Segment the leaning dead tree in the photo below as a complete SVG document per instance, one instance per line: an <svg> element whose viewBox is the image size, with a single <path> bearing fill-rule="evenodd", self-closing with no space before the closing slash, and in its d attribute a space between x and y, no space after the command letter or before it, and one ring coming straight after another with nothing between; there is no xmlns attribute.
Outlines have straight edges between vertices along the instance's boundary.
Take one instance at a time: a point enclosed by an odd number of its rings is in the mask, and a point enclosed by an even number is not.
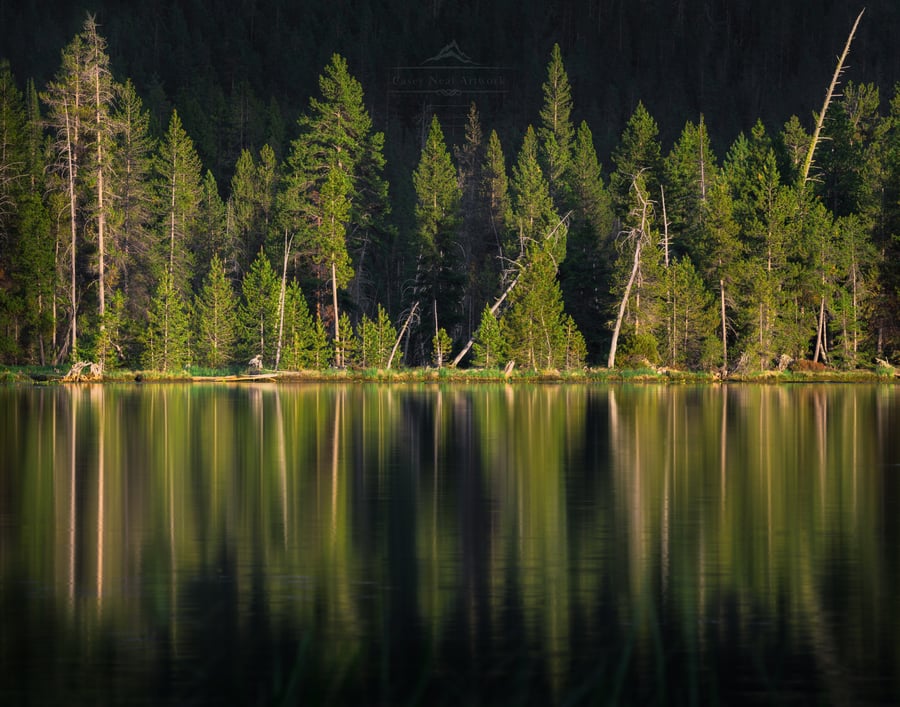
<svg viewBox="0 0 900 707"><path fill-rule="evenodd" d="M802 184L805 185L810 179L809 175L816 147L821 140L821 133L827 111L832 100L844 69L844 63L849 52L851 44L860 21L865 10L863 8L857 17L852 27L842 52L838 60L831 82L828 87L822 109L817 118L816 124L802 170ZM825 338L825 296L824 291L820 298L817 329L816 346L813 360L817 362L821 358L827 361Z"/></svg>
<svg viewBox="0 0 900 707"><path fill-rule="evenodd" d="M631 227L627 232L626 242L631 240L634 244L634 253L632 269L623 294L614 328L607 366L610 370L615 367L615 359L618 340L625 312L633 284L640 269L641 255L643 247L649 239L649 221L651 202L643 192L638 175L633 176L631 189L635 192L637 203L632 211L632 215L639 215L639 224Z"/></svg>
<svg viewBox="0 0 900 707"><path fill-rule="evenodd" d="M802 180L804 185L809 179L809 174L812 164L815 150L821 139L821 132L828 108L835 94L835 90L838 85L844 68L844 64L856 31L865 9L863 9L856 18L846 42L843 51L839 57L836 68L826 94L822 109L817 118L816 124L802 170Z"/></svg>
<svg viewBox="0 0 900 707"><path fill-rule="evenodd" d="M519 273L514 277L512 281L500 296L498 297L490 308L491 314L495 315L502 304L515 287L519 281L523 267L524 253L519 256L512 264L519 269ZM545 241L557 238L559 234L559 230L563 225L567 225L568 220L572 213L571 209L563 216L545 237ZM456 367L473 346L475 339L474 334L453 360L449 367Z"/></svg>

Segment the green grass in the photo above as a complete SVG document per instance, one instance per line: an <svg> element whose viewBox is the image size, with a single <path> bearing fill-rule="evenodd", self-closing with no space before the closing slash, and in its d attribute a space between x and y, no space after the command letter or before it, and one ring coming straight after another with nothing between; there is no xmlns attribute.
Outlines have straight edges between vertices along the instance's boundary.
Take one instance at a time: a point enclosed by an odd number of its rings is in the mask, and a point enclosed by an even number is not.
<svg viewBox="0 0 900 707"><path fill-rule="evenodd" d="M886 366L878 366L870 369L843 371L829 369L822 371L763 371L730 375L723 378L716 373L644 367L612 369L592 368L567 371L516 369L507 374L502 369L404 368L386 370L372 368L353 370L335 369L275 372L267 370L262 373L274 374L284 382L329 382L338 383L361 382L396 383L494 383L498 382L541 383L545 382L598 383L628 382L633 383L684 384L711 383L721 381L761 383L852 382L891 382L897 380L896 369ZM148 370L108 369L104 372L103 382L179 382L226 377L245 372L237 368L215 369L191 367L185 370L165 372ZM69 367L0 366L0 383L53 383L61 381Z"/></svg>

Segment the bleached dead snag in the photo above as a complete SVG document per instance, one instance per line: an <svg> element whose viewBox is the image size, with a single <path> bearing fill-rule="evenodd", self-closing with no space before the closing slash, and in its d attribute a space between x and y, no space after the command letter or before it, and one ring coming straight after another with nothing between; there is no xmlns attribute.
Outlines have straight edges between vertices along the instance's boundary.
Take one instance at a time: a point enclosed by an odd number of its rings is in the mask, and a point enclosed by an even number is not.
<svg viewBox="0 0 900 707"><path fill-rule="evenodd" d="M410 312L401 329L395 342L385 368L387 369L391 369L393 359L406 332L410 323L415 315L418 306L418 302L413 304Z"/></svg>
<svg viewBox="0 0 900 707"><path fill-rule="evenodd" d="M517 284L519 280L518 274L506 289L490 308L491 313L496 316L497 311L506 298ZM474 334L453 360L449 367L456 367L473 346L475 338ZM553 239L557 237L560 227L566 224L572 213L570 209L557 223L554 227L547 235L545 240ZM514 265L518 266L521 273L523 255L521 255L514 261Z"/></svg>
<svg viewBox="0 0 900 707"><path fill-rule="evenodd" d="M842 53L839 57L836 68L826 94L822 109L818 116L816 124L802 170L802 183L805 184L809 179L809 173L813 160L814 152L820 139L821 132L827 111L843 71L843 67L856 31L865 9L863 9L857 17L851 30Z"/></svg>
<svg viewBox="0 0 900 707"><path fill-rule="evenodd" d="M632 227L626 240L633 240L635 245L633 265L630 276L621 300L613 333L607 367L611 369L615 367L615 359L618 339L625 311L630 295L632 287L640 268L642 248L647 237L647 223L651 203L642 192L636 175L632 182L632 187L635 191L639 203L640 213L640 227Z"/></svg>
<svg viewBox="0 0 900 707"><path fill-rule="evenodd" d="M86 361L81 361L73 364L70 369L64 377L62 381L69 382L98 381L102 379L102 368L100 364Z"/></svg>

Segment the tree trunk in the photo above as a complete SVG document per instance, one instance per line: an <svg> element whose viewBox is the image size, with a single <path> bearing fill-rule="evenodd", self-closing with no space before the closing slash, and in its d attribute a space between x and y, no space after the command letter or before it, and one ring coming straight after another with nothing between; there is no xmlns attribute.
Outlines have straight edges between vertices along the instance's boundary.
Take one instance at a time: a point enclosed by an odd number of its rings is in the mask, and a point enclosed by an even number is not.
<svg viewBox="0 0 900 707"><path fill-rule="evenodd" d="M824 331L825 327L825 297L823 294L820 301L820 307L817 330L817 339L815 352L813 361L817 363L821 354L824 363L828 360L825 351Z"/></svg>
<svg viewBox="0 0 900 707"><path fill-rule="evenodd" d="M290 248L292 244L293 233L289 240L285 231L285 242L279 302L279 325L274 370L279 370L280 361L282 353L283 343L283 333L286 292L286 274Z"/></svg>
<svg viewBox="0 0 900 707"><path fill-rule="evenodd" d="M724 280L720 278L720 309L721 315L722 337L723 359L723 370L727 371L728 366L727 347L727 333L726 324L725 301L725 289Z"/></svg>
<svg viewBox="0 0 900 707"><path fill-rule="evenodd" d="M816 124L802 170L802 183L806 184L809 179L809 173L813 160L814 152L820 139L820 135L828 108L833 96L843 70L843 66L859 23L865 10L864 7L855 20L842 53L839 58L836 68L826 94L822 109L818 116Z"/></svg>
<svg viewBox="0 0 900 707"><path fill-rule="evenodd" d="M71 237L70 248L70 303L71 329L71 353L73 358L77 358L77 323L76 319L77 309L76 276L76 247L77 233L75 183L77 166L77 162L74 150L77 139L77 126L73 126L69 111L68 100L64 105L66 129L66 142L68 187Z"/></svg>
<svg viewBox="0 0 900 707"><path fill-rule="evenodd" d="M331 264L332 286L332 292L334 315L335 349L336 359L336 367L343 368L344 362L344 357L340 342L339 322L338 301L336 275L336 267L334 258L332 258Z"/></svg>
<svg viewBox="0 0 900 707"><path fill-rule="evenodd" d="M416 310L418 306L418 302L413 304L413 305L408 316L403 325L400 332L397 337L388 360L385 368L389 370L391 368L394 357L406 331L415 314Z"/></svg>
<svg viewBox="0 0 900 707"><path fill-rule="evenodd" d="M614 330L607 364L607 368L611 369L615 367L615 358L618 339L627 303L630 296L631 289L637 274L639 268L642 245L642 238L639 237L636 241L634 255L634 261L630 277L627 283L625 291L621 300Z"/></svg>

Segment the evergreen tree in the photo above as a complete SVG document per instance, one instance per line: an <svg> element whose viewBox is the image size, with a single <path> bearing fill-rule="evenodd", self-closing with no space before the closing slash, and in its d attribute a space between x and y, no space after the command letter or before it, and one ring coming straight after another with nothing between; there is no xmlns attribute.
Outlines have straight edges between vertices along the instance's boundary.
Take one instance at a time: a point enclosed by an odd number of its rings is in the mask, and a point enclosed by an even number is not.
<svg viewBox="0 0 900 707"><path fill-rule="evenodd" d="M216 181L211 171L207 169L201 187L201 198L198 209L195 230L195 242L194 253L198 266L203 263L212 262L213 258L218 257L221 263L228 254L226 226L227 228L226 206L219 193ZM200 291L202 273L195 270L191 290Z"/></svg>
<svg viewBox="0 0 900 707"><path fill-rule="evenodd" d="M443 327L439 327L432 340L432 362L438 368L443 368L446 361L451 357L452 343L452 339Z"/></svg>
<svg viewBox="0 0 900 707"><path fill-rule="evenodd" d="M284 328L283 332L285 344L284 353L280 362L280 367L290 370L299 370L316 368L316 327L310 314L309 309L298 282L294 279L287 288L286 293Z"/></svg>
<svg viewBox="0 0 900 707"><path fill-rule="evenodd" d="M497 368L507 360L507 346L502 333L500 324L489 305L485 305L473 345L473 363L476 367L485 368Z"/></svg>
<svg viewBox="0 0 900 707"><path fill-rule="evenodd" d="M476 307L491 296L496 288L494 269L491 262L496 254L493 238L488 223L489 214L487 201L483 196L482 187L484 180L485 148L479 115L473 101L468 114L463 145L453 147L457 165L457 175L460 191L460 217L459 240L462 252L461 274L465 279L460 310L464 314L463 333L464 338L470 337L475 325Z"/></svg>
<svg viewBox="0 0 900 707"><path fill-rule="evenodd" d="M266 144L260 151L258 161L248 149L241 150L231 181L229 205L233 223L233 232L229 258L233 271L240 275L248 270L252 260L266 241L273 216L274 203L277 183L275 152Z"/></svg>
<svg viewBox="0 0 900 707"><path fill-rule="evenodd" d="M278 279L264 250L260 250L249 271L242 282L242 300L238 311L243 330L244 354L248 360L258 357L263 367L274 364L279 317L279 294Z"/></svg>
<svg viewBox="0 0 900 707"><path fill-rule="evenodd" d="M376 317L373 321L366 314L362 317L359 328L360 350L360 360L362 367L369 368L384 369L387 364L397 333L386 312L382 306L378 304Z"/></svg>
<svg viewBox="0 0 900 707"><path fill-rule="evenodd" d="M362 86L349 74L345 58L335 54L319 80L321 98L311 98L309 111L298 120L302 135L292 142L283 186L278 199L279 226L281 231L297 234L300 250L311 258L316 278L321 285L332 282L332 321L335 326L335 338L339 339L337 291L345 286L354 275L350 253L356 253L358 262L380 218L387 210L387 186L381 175L384 166L383 135L372 131L372 122L364 106ZM320 309L324 307L324 286L319 293Z"/></svg>
<svg viewBox="0 0 900 707"><path fill-rule="evenodd" d="M666 358L673 364L680 367L697 368L707 364L717 348L716 331L717 316L713 297L689 258L681 257L671 263L670 268L672 273L671 306L669 310L671 318L666 327L670 343Z"/></svg>
<svg viewBox="0 0 900 707"><path fill-rule="evenodd" d="M464 277L460 271L458 231L460 220L459 208L461 196L455 169L446 146L438 119L433 116L427 140L413 178L417 199L415 210L419 256L416 297L422 302L429 303L435 312L435 328L431 330L432 337L439 327L456 327L460 321L459 305Z"/></svg>
<svg viewBox="0 0 900 707"><path fill-rule="evenodd" d="M661 209L664 202L667 231L670 235L669 244L672 257L676 253L689 253L696 259L704 215L704 207L716 168L716 160L712 150L706 127L702 115L699 124L686 123L680 137L663 163L665 181L659 196Z"/></svg>
<svg viewBox="0 0 900 707"><path fill-rule="evenodd" d="M522 147L513 170L511 184L512 223L518 236L518 258L525 253L533 243L542 244L547 240L547 251L557 266L565 259L567 227L562 222L554 207L549 188L538 161L536 133L530 126L526 131Z"/></svg>
<svg viewBox="0 0 900 707"><path fill-rule="evenodd" d="M155 147L150 132L150 117L130 80L126 81L119 89L114 121L119 127L118 147L114 154L118 188L114 208L116 213L115 228L117 232L114 238L117 246L113 254L114 266L125 301L127 318L136 321L143 318L148 309L153 286L151 275L162 264L155 259L158 254L153 245L151 206L152 194L152 157Z"/></svg>
<svg viewBox="0 0 900 707"><path fill-rule="evenodd" d="M605 187L591 132L586 123L582 122L578 129L569 176L569 189L574 209L569 224L566 259L560 267L560 278L567 309L578 326L589 337L588 348L595 357L606 345L604 332L594 324L602 319L608 306L608 294L603 289L603 284L611 279L608 265L611 259L611 238L613 231L614 216L610 195Z"/></svg>
<svg viewBox="0 0 900 707"><path fill-rule="evenodd" d="M560 368L567 364L567 336L561 291L556 277L557 269L555 260L549 248L533 242L528 248L523 268L516 286L509 295L509 306L502 319L503 338L508 345L508 356L520 366L537 370Z"/></svg>
<svg viewBox="0 0 900 707"><path fill-rule="evenodd" d="M561 52L558 44L554 44L547 70L547 79L542 86L544 101L540 113L541 122L537 134L540 144L540 150L551 197L558 208L568 208L570 196L565 191L568 184L567 173L571 162L575 130L571 120L572 103L571 90L561 56Z"/></svg>
<svg viewBox="0 0 900 707"><path fill-rule="evenodd" d="M509 187L504 154L496 131L492 130L489 136L483 171L483 192L486 200L493 248L497 256L494 267L496 272L506 272L511 258L515 258L519 251L517 239L512 241L515 237L510 228L511 218L511 209L509 195Z"/></svg>
<svg viewBox="0 0 900 707"><path fill-rule="evenodd" d="M144 333L144 347L143 364L145 368L157 371L177 371L182 369L190 362L189 333L189 315L182 305L182 298L175 287L171 273L166 269L161 277L148 314L148 323Z"/></svg>
<svg viewBox="0 0 900 707"><path fill-rule="evenodd" d="M177 111L173 111L167 131L159 146L154 165L157 181L157 199L165 266L172 276L173 285L178 292L186 294L193 266L191 254L195 245L198 221L203 195L201 163L191 139L184 130Z"/></svg>
<svg viewBox="0 0 900 707"><path fill-rule="evenodd" d="M653 199L659 192L659 185L661 177L661 147L658 139L659 129L657 124L644 106L640 101L627 123L611 158L616 168L610 176L610 190L618 213L628 213L631 207L631 194L633 179L642 173L648 195Z"/></svg>
<svg viewBox="0 0 900 707"><path fill-rule="evenodd" d="M194 316L194 349L197 365L217 369L225 368L233 361L238 337L237 322L237 299L231 285L227 279L224 265L218 254L214 254L200 293L195 301L193 312Z"/></svg>

